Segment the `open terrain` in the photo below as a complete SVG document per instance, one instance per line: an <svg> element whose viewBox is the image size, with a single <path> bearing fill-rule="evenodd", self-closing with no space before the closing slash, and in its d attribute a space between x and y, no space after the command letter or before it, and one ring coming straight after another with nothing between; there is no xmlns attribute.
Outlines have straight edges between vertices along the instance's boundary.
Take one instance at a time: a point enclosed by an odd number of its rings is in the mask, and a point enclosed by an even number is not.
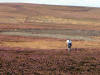
<svg viewBox="0 0 100 75"><path fill-rule="evenodd" d="M21 4L16 3L10 4L12 3L1 3L0 6L0 75L100 75L100 8L81 7L67 6L56 6L31 4L27 4L19 3ZM67 51L67 46L65 42L67 38L72 40L72 50L70 54Z"/></svg>

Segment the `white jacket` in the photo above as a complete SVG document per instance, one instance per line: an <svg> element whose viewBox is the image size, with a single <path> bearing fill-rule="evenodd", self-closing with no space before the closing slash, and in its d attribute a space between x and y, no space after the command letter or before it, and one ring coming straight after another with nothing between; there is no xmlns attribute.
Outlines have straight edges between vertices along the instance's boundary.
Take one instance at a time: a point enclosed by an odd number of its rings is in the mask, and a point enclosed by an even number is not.
<svg viewBox="0 0 100 75"><path fill-rule="evenodd" d="M72 43L72 41L70 40L66 40L67 45L68 43Z"/></svg>

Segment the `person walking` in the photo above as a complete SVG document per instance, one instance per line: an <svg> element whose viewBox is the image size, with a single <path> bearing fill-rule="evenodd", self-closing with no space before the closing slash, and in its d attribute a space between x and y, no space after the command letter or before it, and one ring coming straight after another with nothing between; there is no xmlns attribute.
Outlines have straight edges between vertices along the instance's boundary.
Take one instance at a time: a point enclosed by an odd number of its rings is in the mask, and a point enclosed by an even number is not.
<svg viewBox="0 0 100 75"><path fill-rule="evenodd" d="M71 52L72 41L70 40L66 40L68 52Z"/></svg>

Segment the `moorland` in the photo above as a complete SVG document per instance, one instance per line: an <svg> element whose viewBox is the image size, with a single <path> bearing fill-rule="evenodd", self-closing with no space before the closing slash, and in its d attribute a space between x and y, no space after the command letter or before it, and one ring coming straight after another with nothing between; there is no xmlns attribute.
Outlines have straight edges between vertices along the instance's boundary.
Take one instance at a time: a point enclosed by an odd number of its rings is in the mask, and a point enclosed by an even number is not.
<svg viewBox="0 0 100 75"><path fill-rule="evenodd" d="M20 3L1 3L0 6L0 75L100 75L100 8L82 7L67 6L47 5L36 4ZM72 50L70 54L67 51L67 46L65 42L68 38L72 40Z"/></svg>

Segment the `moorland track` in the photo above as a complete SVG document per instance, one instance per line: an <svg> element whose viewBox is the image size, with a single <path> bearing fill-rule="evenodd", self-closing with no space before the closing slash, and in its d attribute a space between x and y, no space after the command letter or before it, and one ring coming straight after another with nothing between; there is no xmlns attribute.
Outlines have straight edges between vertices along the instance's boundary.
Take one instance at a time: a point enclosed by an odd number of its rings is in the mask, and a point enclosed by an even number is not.
<svg viewBox="0 0 100 75"><path fill-rule="evenodd" d="M71 35L75 35L86 36L100 36L100 31L94 30L82 30L68 29L36 29L28 28L30 29L26 28L28 29L12 29L4 30L0 30L0 32L24 32L37 33L37 34L39 33L42 34L44 33L48 34L46 33L51 34L66 34L67 36L67 34Z"/></svg>

